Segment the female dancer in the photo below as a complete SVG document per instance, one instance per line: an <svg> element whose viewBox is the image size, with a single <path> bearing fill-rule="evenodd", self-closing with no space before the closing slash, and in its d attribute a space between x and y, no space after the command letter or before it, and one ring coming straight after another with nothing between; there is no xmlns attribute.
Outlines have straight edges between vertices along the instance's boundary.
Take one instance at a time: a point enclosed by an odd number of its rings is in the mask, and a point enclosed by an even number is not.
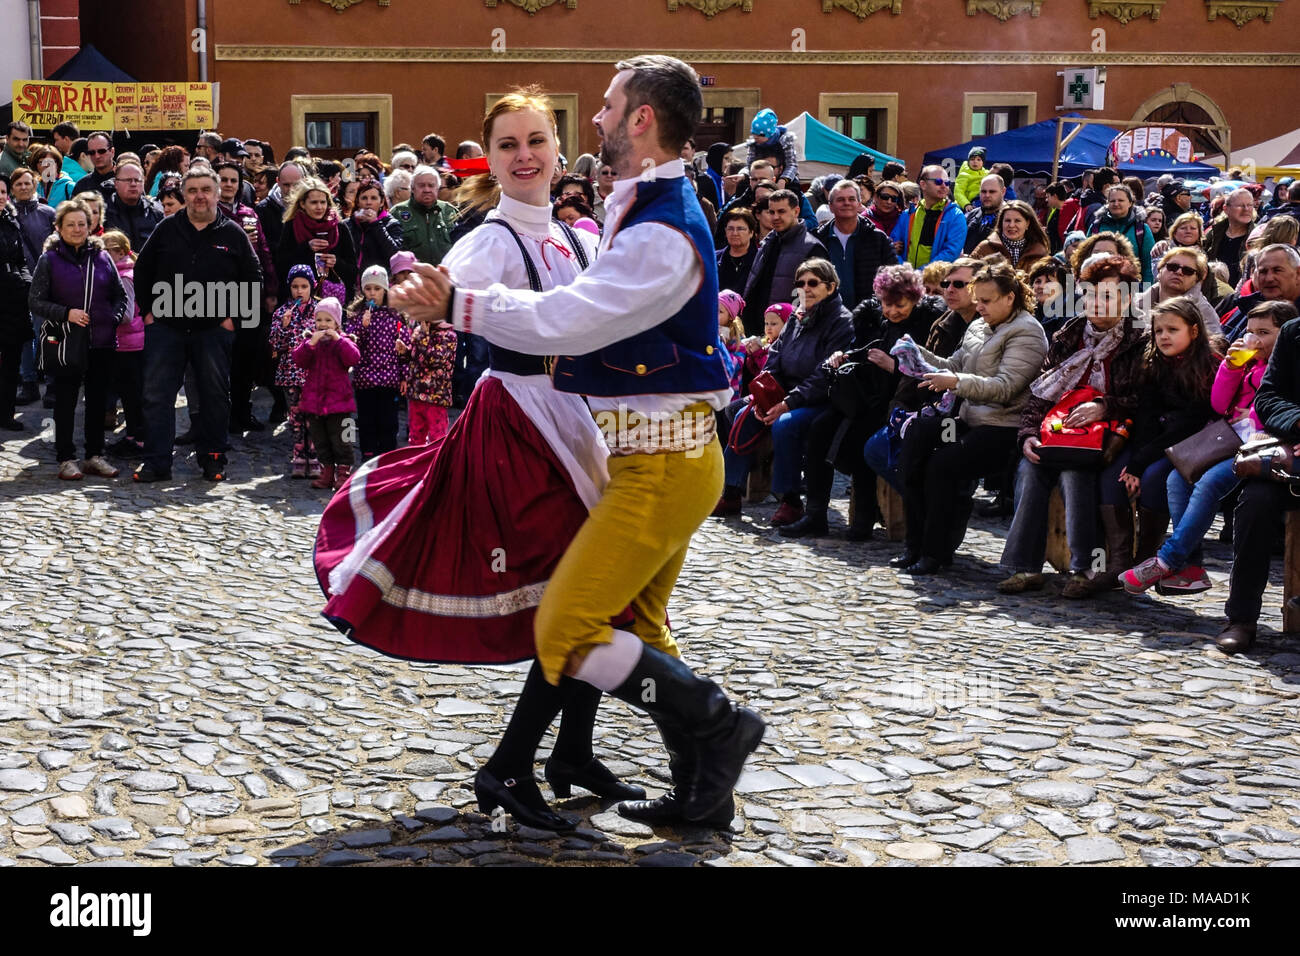
<svg viewBox="0 0 1300 956"><path fill-rule="evenodd" d="M447 437L428 446L399 449L367 462L326 508L317 538L315 563L328 602L323 613L352 639L392 655L420 660L490 663L524 660L534 655L533 615L552 571L607 481L605 444L583 399L553 390L543 358L492 347L490 368ZM548 189L558 156L554 115L539 90L532 88L504 96L487 112L482 132L492 176L479 175L461 193L480 210L498 203L482 225L459 241L443 262L456 282L481 289L496 283L541 291L572 281L593 255L594 243L552 219ZM621 783L592 755L591 738L600 690L566 677L557 688L547 682L535 660L499 748L475 777L475 792L484 813L502 806L521 823L553 831L575 825L549 808L531 775L536 748L557 713L564 713L545 776L558 796L567 797L574 783L606 799L643 799L643 789Z"/></svg>

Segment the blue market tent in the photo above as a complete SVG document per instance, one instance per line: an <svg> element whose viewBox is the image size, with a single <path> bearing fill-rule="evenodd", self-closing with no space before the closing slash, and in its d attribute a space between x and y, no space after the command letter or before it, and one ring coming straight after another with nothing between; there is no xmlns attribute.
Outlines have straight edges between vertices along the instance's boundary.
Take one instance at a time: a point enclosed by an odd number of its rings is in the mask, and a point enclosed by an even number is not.
<svg viewBox="0 0 1300 956"><path fill-rule="evenodd" d="M974 145L987 148L987 163L1008 162L1017 172L1051 175L1056 137L1056 120L1047 120L992 136L980 137L958 145L925 153L925 164L943 164L949 158L959 167ZM1121 131L1102 125L1085 125L1074 139L1061 150L1059 175L1065 177L1079 176L1085 170L1107 165L1109 146ZM1216 167L1203 163L1180 163L1168 156L1150 154L1118 166L1121 173L1147 178L1167 173L1207 178L1220 172ZM1065 122L1062 133L1063 138L1079 125ZM1063 119L1082 118L1078 113L1069 113Z"/></svg>
<svg viewBox="0 0 1300 956"><path fill-rule="evenodd" d="M875 156L877 170L881 169L886 162L897 161L894 157L870 148L822 123L805 111L784 124L795 136L801 181L807 183L814 177L828 173L844 173L855 158L864 153ZM743 159L745 144L739 144L736 148L738 158Z"/></svg>
<svg viewBox="0 0 1300 956"><path fill-rule="evenodd" d="M135 78L123 71L109 60L92 44L87 44L57 70L47 78L51 80L58 80L96 82L118 82L125 83L134 82Z"/></svg>

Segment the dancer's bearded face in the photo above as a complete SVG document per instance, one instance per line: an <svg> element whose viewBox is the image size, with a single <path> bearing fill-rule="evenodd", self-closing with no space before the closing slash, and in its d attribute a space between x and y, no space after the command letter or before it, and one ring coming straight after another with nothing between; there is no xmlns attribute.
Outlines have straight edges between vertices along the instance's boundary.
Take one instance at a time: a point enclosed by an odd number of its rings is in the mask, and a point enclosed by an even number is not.
<svg viewBox="0 0 1300 956"><path fill-rule="evenodd" d="M610 166L616 171L620 171L631 150L631 144L627 132L627 115L623 114L616 128L611 130L607 127L601 127L602 142L600 152L601 162Z"/></svg>

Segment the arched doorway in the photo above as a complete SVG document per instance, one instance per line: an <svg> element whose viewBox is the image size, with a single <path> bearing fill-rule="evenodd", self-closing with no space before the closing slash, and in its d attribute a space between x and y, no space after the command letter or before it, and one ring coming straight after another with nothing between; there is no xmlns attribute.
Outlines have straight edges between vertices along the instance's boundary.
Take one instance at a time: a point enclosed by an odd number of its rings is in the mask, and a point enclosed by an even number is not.
<svg viewBox="0 0 1300 956"><path fill-rule="evenodd" d="M1197 156L1227 154L1229 146L1226 115L1213 99L1185 83L1176 83L1149 98L1134 112L1133 119L1140 122L1150 121L1154 124L1167 123L1175 124L1183 123L1224 127L1222 131L1210 130L1182 130L1192 141Z"/></svg>

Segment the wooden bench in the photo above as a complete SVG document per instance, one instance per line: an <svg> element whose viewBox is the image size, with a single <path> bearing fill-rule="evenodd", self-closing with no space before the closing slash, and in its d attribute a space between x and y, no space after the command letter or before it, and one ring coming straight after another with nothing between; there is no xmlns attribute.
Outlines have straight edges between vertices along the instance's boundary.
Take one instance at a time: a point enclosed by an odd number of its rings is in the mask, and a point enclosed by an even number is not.
<svg viewBox="0 0 1300 956"><path fill-rule="evenodd" d="M876 499L889 542L903 541L906 536L906 526L905 511L902 497L885 479L877 476ZM849 499L848 518L850 526L855 525L857 512L856 487L851 485Z"/></svg>
<svg viewBox="0 0 1300 956"><path fill-rule="evenodd" d="M746 494L746 501L750 504L757 504L765 502L771 494L771 480L774 456L770 431L758 441L748 478Z"/></svg>

